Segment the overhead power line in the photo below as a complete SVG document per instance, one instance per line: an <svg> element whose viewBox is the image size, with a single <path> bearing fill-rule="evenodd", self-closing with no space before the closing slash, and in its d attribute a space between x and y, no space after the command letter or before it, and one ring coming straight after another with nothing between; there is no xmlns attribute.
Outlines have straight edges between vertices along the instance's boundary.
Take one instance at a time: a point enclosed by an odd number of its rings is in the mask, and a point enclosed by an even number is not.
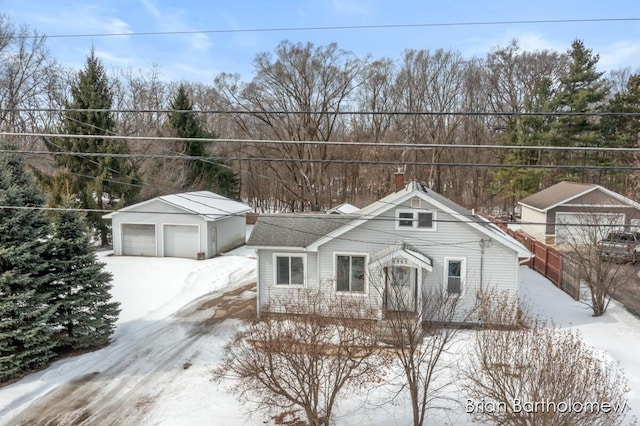
<svg viewBox="0 0 640 426"><path fill-rule="evenodd" d="M586 23L627 22L640 21L640 18L587 18L583 19L566 19L532 20L486 21L434 22L428 23L400 24L359 25L337 26L316 26L294 27L252 28L173 31L143 32L105 33L65 34L58 34L46 35L47 38L76 38L99 37L146 36L184 35L197 34L219 34L252 33L293 32L324 31L364 30L377 29L403 29L437 27L487 26L512 25L566 24L571 23ZM16 38L34 38L36 35L23 35Z"/></svg>
<svg viewBox="0 0 640 426"><path fill-rule="evenodd" d="M119 108L115 109L95 108L5 108L4 111L35 113L33 112L56 113L72 112L115 113L136 113L155 114L186 113L231 115L236 114L247 114L259 116L270 115L369 115L378 116L382 115L401 116L469 116L473 117L494 116L503 117L513 116L517 117L576 116L594 117L615 116L640 117L640 112L595 111L591 112L545 111L532 112L502 111L383 111L347 111L343 110L335 111L328 110L310 111L272 110L268 111L233 109L212 109L190 110L158 109L125 109Z"/></svg>
<svg viewBox="0 0 640 426"><path fill-rule="evenodd" d="M286 163L334 164L353 165L383 165L392 166L459 167L482 168L519 168L544 169L591 170L640 171L640 166L610 166L576 165L540 164L533 165L521 164L477 163L448 162L404 161L360 160L334 159L275 158L261 157L231 157L209 156L172 155L164 154L145 154L129 153L125 154L113 153L79 152L60 152L25 150L0 149L0 153L8 153L38 155L60 155L88 157L164 159L171 160L200 161L205 160Z"/></svg>
<svg viewBox="0 0 640 426"><path fill-rule="evenodd" d="M376 147L380 147L400 149L460 149L521 150L554 151L574 151L621 152L629 153L640 152L640 148L599 147L587 146L549 146L507 145L446 144L409 143L405 142L382 142L360 141L309 141L258 139L203 138L191 138L144 136L98 135L66 134L38 133L6 132L0 132L0 136L15 137L70 138L139 141L170 142L189 142L194 141L212 143L234 143L258 145L318 145ZM197 157L204 159L210 157ZM34 155L39 151L33 151Z"/></svg>

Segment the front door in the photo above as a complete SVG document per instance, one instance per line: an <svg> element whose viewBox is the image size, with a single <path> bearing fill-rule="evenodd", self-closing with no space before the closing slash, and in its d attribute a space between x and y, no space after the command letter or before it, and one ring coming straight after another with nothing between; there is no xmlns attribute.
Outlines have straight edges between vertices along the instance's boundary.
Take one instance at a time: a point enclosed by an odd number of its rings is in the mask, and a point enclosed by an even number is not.
<svg viewBox="0 0 640 426"><path fill-rule="evenodd" d="M385 267L385 274L386 280L385 291L386 309L393 311L401 311L416 312L417 273L417 268L406 266L394 266Z"/></svg>

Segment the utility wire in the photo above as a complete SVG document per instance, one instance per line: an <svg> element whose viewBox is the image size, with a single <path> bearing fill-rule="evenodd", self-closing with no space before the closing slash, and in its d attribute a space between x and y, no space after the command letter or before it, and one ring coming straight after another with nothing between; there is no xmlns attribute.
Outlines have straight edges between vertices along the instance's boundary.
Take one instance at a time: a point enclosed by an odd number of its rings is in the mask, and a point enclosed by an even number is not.
<svg viewBox="0 0 640 426"><path fill-rule="evenodd" d="M142 154L130 153L126 154L110 153L64 152L39 151L21 150L0 149L0 153L8 153L38 155L62 155L92 157L134 158L160 159L194 161L210 160L219 161L237 161L283 163L335 164L352 165L423 166L486 168L513 168L546 169L589 170L603 170L636 171L640 170L640 166L610 166L578 165L538 164L531 165L525 164L474 163L450 162L393 161L369 160L325 159L275 158L259 157L230 157L175 155L157 154Z"/></svg>
<svg viewBox="0 0 640 426"><path fill-rule="evenodd" d="M633 148L581 146L507 145L445 144L410 143L404 142L340 141L311 141L255 139L209 138L191 138L169 137L143 136L97 135L67 134L8 132L0 132L0 136L15 137L70 138L139 141L170 142L185 142L196 141L210 143L233 143L259 145L325 145L357 147L376 147L418 149L479 149L502 150L526 150L549 151L576 151L623 152L627 153L640 152L640 147Z"/></svg>
<svg viewBox="0 0 640 426"><path fill-rule="evenodd" d="M582 116L586 117L603 116L619 116L636 117L640 116L640 112L618 112L606 111L580 112L558 111L531 112L483 111L347 111L341 110L333 111L329 110L309 111L275 110L266 111L254 110L243 110L215 109L193 110L153 109L122 109L86 108L5 108L6 111L35 113L34 112L56 113L69 112L96 112L131 113L144 113L148 114L155 113L163 114L176 113L195 113L229 115L233 114L268 115L369 115L378 116L382 115L399 116L469 116L473 117L492 116L540 117L553 116Z"/></svg>
<svg viewBox="0 0 640 426"><path fill-rule="evenodd" d="M338 26L318 26L296 27L255 28L235 29L190 30L180 31L139 32L109 33L69 34L60 34L46 35L47 38L76 38L99 37L146 36L205 34L263 33L278 32L336 31L380 29L402 29L436 27L484 26L515 25L564 24L571 23L585 23L628 22L640 21L640 18L586 18L584 19L567 19L533 20L487 21L435 22L429 23L401 24L360 25ZM35 35L22 35L15 38L35 38Z"/></svg>

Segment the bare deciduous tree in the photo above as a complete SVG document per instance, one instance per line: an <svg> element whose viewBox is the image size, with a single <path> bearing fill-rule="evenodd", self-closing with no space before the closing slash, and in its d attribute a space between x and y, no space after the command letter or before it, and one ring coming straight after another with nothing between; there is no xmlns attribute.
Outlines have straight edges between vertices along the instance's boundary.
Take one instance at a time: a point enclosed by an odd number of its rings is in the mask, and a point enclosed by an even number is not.
<svg viewBox="0 0 640 426"><path fill-rule="evenodd" d="M340 397L351 389L360 389L377 382L383 377L390 358L378 347L374 311L354 299L329 298L316 291L304 289L293 293L282 303L278 313L271 312L267 307L261 307L261 317L250 324L226 345L222 364L211 371L215 380L229 379L234 383L232 390L244 399L255 401L261 410L277 417L284 413L290 414L302 411L307 423L311 425L327 425L331 423L332 415Z"/></svg>
<svg viewBox="0 0 640 426"><path fill-rule="evenodd" d="M288 195L292 210L320 210L325 207L328 164L315 161L328 159L332 156L330 146L321 142L330 140L343 126L338 112L342 111L348 103L353 92L361 83L361 72L368 59L360 59L351 53L340 49L335 43L325 46L282 41L275 50L275 57L267 52L258 54L254 61L256 74L250 83L239 85L238 81L227 75L218 79L219 86L230 101L248 113L236 115L239 125L248 136L291 141L318 141L318 144L261 144L255 153L264 157L284 158L292 161L280 164L268 163Z"/></svg>
<svg viewBox="0 0 640 426"><path fill-rule="evenodd" d="M0 13L0 129L12 132L50 130L57 124L58 116L47 109L57 106L62 99L61 94L63 90L61 83L62 70L50 54L46 46L46 36L24 25L17 28L7 15ZM32 147L33 140L15 141Z"/></svg>
<svg viewBox="0 0 640 426"><path fill-rule="evenodd" d="M522 318L516 301L506 298L486 309L488 322L493 325L476 334L474 349L462 372L464 387L467 393L466 412L472 415L475 421L486 423L530 426L541 425L607 425L634 424L636 420L626 418L625 410L629 388L624 373L601 353L587 346L576 331L559 329L525 315L525 327L515 321ZM496 301L496 295L492 295L492 302Z"/></svg>
<svg viewBox="0 0 640 426"><path fill-rule="evenodd" d="M590 306L594 316L601 316L606 312L611 299L617 291L633 280L633 270L626 265L624 259L609 259L600 255L598 243L611 232L619 231L623 229L618 215L594 211L571 216L568 223L561 222L555 226L565 231L560 231L560 237L556 237L559 249L572 261L578 265L581 277L589 292L586 299L581 296L580 300Z"/></svg>
<svg viewBox="0 0 640 426"><path fill-rule="evenodd" d="M376 285L384 292L385 308L383 320L383 328L389 342L393 344L392 352L403 373L400 396L404 390L408 391L410 399L414 426L420 426L425 424L430 409L439 408L436 403L450 400L446 391L451 385L454 363L452 348L456 341L460 330L459 323L465 322L476 310L476 306L466 307L461 303L459 295L448 293L444 285L429 283L419 283L421 275L417 269L403 266L388 266L383 268L383 281ZM416 291L423 291L422 295L417 297Z"/></svg>

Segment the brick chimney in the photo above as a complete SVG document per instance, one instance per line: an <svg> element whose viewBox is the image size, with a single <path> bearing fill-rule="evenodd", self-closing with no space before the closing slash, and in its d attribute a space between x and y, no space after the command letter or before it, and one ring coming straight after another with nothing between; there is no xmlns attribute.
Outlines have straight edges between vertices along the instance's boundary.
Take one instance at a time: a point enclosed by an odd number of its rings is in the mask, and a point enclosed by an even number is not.
<svg viewBox="0 0 640 426"><path fill-rule="evenodd" d="M404 188L405 187L404 172L399 170L395 173L395 187L396 191L397 191Z"/></svg>

